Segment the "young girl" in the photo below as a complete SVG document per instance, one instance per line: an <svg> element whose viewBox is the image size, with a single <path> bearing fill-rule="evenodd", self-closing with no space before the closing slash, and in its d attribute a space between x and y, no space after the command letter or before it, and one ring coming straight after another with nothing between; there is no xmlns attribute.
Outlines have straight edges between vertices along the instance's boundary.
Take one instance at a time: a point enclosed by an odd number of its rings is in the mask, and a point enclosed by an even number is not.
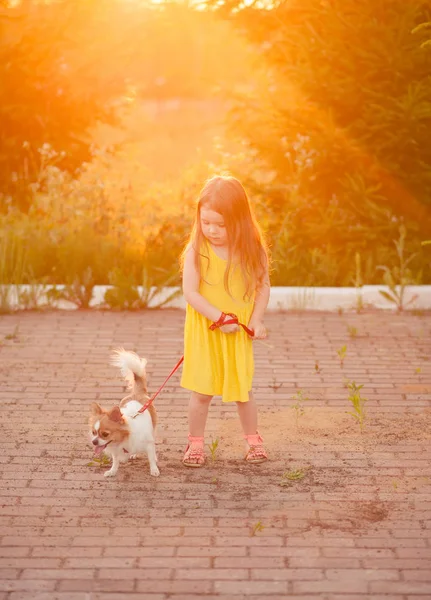
<svg viewBox="0 0 431 600"><path fill-rule="evenodd" d="M246 460L251 463L264 462L267 458L262 439L257 430L257 407L251 391L254 369L252 340L266 338L263 318L269 299L270 290L267 251L246 193L240 182L233 177L215 176L206 183L199 196L195 221L189 242L183 254L183 294L187 303L184 342L184 361L181 386L192 391L189 406L189 441L182 463L189 467L200 467L205 463L204 444L204 432L210 403L214 395L221 395L224 402L236 402L247 448ZM233 317L228 315L234 315L253 332L252 338L239 324L222 324Z"/></svg>

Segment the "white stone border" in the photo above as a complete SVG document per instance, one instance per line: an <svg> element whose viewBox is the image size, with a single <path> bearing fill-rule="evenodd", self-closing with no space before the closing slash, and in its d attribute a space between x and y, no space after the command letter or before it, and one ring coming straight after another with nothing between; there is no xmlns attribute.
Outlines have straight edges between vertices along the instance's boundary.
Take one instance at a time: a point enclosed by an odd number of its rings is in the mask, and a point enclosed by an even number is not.
<svg viewBox="0 0 431 600"><path fill-rule="evenodd" d="M361 288L313 287L272 287L268 310L315 310L319 311L356 310L359 296L365 309L370 307L387 310L395 310L395 305L380 295L379 290L389 291L385 286L377 285L366 285ZM420 286L407 286L405 293L405 304L415 297L415 300L407 306L410 309L431 310L431 285L424 285ZM25 292L30 293L31 285L9 286L0 284L0 294L9 294L9 304L14 309L20 309L18 298L20 293ZM93 296L90 307L103 307L104 293L113 286L95 286L93 290ZM40 307L46 304L46 292L55 286L50 285L44 286L40 285L33 287ZM155 306L178 288L168 287L155 296L150 306ZM68 301L60 300L55 303L49 303L54 308L68 310L77 309L76 305ZM165 305L164 308L185 308L185 303L182 296L178 296ZM57 289L61 289L65 287L58 284Z"/></svg>

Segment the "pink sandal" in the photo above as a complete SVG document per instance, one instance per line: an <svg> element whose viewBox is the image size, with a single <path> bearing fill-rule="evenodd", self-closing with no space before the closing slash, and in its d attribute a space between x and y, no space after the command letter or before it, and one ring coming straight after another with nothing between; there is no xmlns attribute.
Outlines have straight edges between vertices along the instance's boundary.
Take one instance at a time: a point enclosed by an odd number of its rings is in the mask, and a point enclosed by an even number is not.
<svg viewBox="0 0 431 600"><path fill-rule="evenodd" d="M189 434L188 437L189 443L187 447L182 461L185 466L194 468L198 468L203 466L206 459L204 451L204 437L194 437Z"/></svg>
<svg viewBox="0 0 431 600"><path fill-rule="evenodd" d="M249 447L245 457L245 460L250 463L257 464L265 462L268 458L265 450L263 444L263 439L261 435L257 432L256 434L245 435L244 437Z"/></svg>

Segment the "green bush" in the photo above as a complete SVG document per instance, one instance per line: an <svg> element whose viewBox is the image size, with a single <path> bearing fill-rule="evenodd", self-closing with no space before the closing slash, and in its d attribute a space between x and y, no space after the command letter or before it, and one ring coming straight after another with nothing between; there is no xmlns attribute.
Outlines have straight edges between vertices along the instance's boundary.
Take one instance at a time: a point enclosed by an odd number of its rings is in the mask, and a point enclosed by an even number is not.
<svg viewBox="0 0 431 600"><path fill-rule="evenodd" d="M189 234L194 212L194 204L201 182L214 171L224 171L229 167L235 173L248 171L247 160L254 161L252 156L225 153L221 154L216 165L198 165L183 174L182 180L163 186L150 183L143 196L107 184L107 171L112 182L116 180L115 162L102 166L97 158L83 169L79 179L74 179L58 169L48 169L44 191L35 190L31 209L26 213L14 210L0 216L0 234L2 238L3 266L0 270L0 283L20 283L66 284L68 296L81 306L87 302L88 291L80 293L94 285L114 285L105 301L111 306L136 307L144 302L135 289L143 283L142 276L145 269L151 286L176 285L180 282L179 257ZM311 243L305 224L302 233L293 229L295 214L288 212L281 221L276 203L283 201L283 193L270 182L264 182L262 169L260 181L243 179L265 230L273 258L272 285L315 286L353 286L357 279L356 262L359 255L361 282L367 284L383 283L383 275L378 266L397 267L398 258L394 241L398 239L399 224L395 221L382 222L386 233L376 229L376 223L360 224L361 236L346 236L341 245L333 240L321 247ZM405 259L416 253L409 265L412 283L428 283L430 279L429 248L421 245L419 233L414 228L406 230ZM316 234L323 236L335 213L321 214L320 230L315 222Z"/></svg>

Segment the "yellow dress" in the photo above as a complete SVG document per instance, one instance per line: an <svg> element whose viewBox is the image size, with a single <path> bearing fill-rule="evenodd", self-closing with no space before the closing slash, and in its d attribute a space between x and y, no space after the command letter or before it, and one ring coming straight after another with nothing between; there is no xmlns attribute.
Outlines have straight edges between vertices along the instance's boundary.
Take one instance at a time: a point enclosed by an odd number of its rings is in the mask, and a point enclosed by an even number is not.
<svg viewBox="0 0 431 600"><path fill-rule="evenodd" d="M222 396L224 402L245 402L249 400L254 371L253 342L242 328L237 333L225 334L219 330L209 331L211 322L187 304L184 336L184 359L181 383L182 387L202 394ZM254 306L254 298L244 299L245 287L240 268L232 264L230 271L230 294L225 290L224 277L227 261L218 257L210 245L206 243L201 251L201 281L199 290L201 295L222 312L236 314L240 322L248 325Z"/></svg>

